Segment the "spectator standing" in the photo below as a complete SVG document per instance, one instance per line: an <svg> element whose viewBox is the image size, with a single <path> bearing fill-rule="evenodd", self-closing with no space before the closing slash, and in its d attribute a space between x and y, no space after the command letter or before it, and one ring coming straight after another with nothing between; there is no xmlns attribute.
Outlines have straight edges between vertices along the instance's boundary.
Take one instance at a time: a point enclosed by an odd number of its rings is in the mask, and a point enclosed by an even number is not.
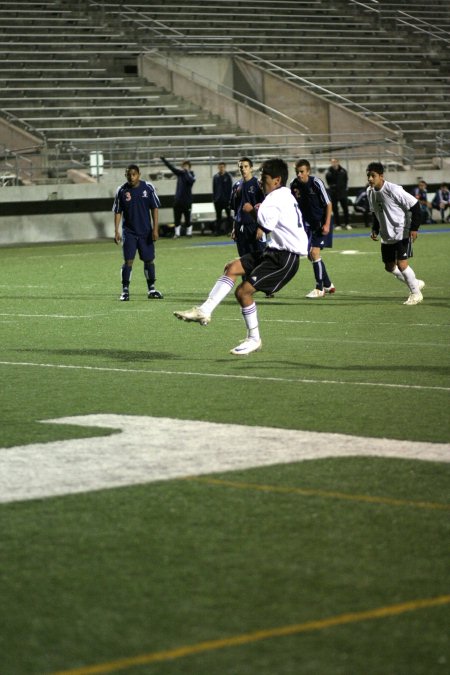
<svg viewBox="0 0 450 675"><path fill-rule="evenodd" d="M270 295L284 287L297 274L301 255L307 255L307 238L298 204L286 186L288 175L288 165L282 159L269 159L262 164L261 179L265 197L258 210L258 225L264 231L272 235L264 251L256 250L226 264L224 272L210 291L208 299L200 306L190 310L174 312L176 318L205 325L210 324L212 311L228 296L239 276L244 279L237 287L235 293L247 331L246 339L230 351L235 356L247 355L260 349L262 345L259 330L256 304L253 297L258 290Z"/></svg>
<svg viewBox="0 0 450 675"><path fill-rule="evenodd" d="M450 209L450 193L447 183L442 183L439 190L436 193L433 199L432 203L432 207L440 211L440 216L442 224L445 222L445 213L448 207Z"/></svg>
<svg viewBox="0 0 450 675"><path fill-rule="evenodd" d="M367 168L367 177L369 185L367 189L367 194L374 221L372 228L371 238L376 241L381 234L381 255L386 271L392 273L400 281L406 284L410 291L409 298L402 304L409 305L415 305L423 301L421 290L426 286L424 282L416 278L414 271L409 265L408 260L412 255L412 244L417 238L420 225L420 205L417 199L400 186L384 180L384 166L378 162L371 162Z"/></svg>
<svg viewBox="0 0 450 675"><path fill-rule="evenodd" d="M264 200L264 194L256 177L254 177L252 172L253 162L247 157L243 157L238 161L238 166L241 176L239 180L235 182L232 188L231 205L234 215L233 229L231 235L236 243L239 256L264 250L266 240L264 232L258 225L257 220L257 206Z"/></svg>
<svg viewBox="0 0 450 675"><path fill-rule="evenodd" d="M305 159L299 159L295 165L296 178L290 184L291 191L296 199L302 214L303 220L308 237L308 256L312 264L317 287L305 296L310 299L324 297L326 293L335 293L335 288L330 279L320 253L324 247L331 247L331 237L330 233L332 206L325 185L321 179L311 174L311 167L309 161Z"/></svg>
<svg viewBox="0 0 450 675"><path fill-rule="evenodd" d="M430 213L431 205L428 200L427 183L422 178L414 189L414 195L418 201L420 205L421 220L419 224L426 224L431 222L431 211Z"/></svg>
<svg viewBox="0 0 450 675"><path fill-rule="evenodd" d="M164 157L160 157L161 161L168 167L173 174L177 176L177 182L173 209L175 225L174 239L181 236L181 225L182 217L184 217L184 226L186 236L191 237L192 235L191 215L192 205L192 188L196 179L194 173L191 169L191 162L187 160L183 161L180 168L176 167Z"/></svg>
<svg viewBox="0 0 450 675"><path fill-rule="evenodd" d="M331 161L331 165L328 169L325 176L328 187L331 200L334 219L334 230L341 230L341 223L339 209L339 203L342 209L344 220L344 225L347 230L353 229L349 222L348 195L348 172L342 167L337 159L333 158Z"/></svg>
<svg viewBox="0 0 450 675"><path fill-rule="evenodd" d="M158 238L159 234L158 225L158 210L161 205L153 184L141 180L139 167L135 164L129 164L125 173L127 181L117 188L113 206L115 230L114 240L116 244L122 243L124 261L121 272L122 280L122 293L120 297L120 301L129 301L129 289L133 264L137 251L144 265L144 272L147 283L149 299L162 299L163 295L155 288L155 248L154 243Z"/></svg>
<svg viewBox="0 0 450 675"><path fill-rule="evenodd" d="M214 235L218 236L222 233L226 234L230 233L232 225L231 212L231 205L230 207L233 180L231 174L226 171L226 166L225 162L219 162L217 166L218 171L213 177L213 200L216 216ZM226 219L225 231L223 231L222 224L222 212L225 211Z"/></svg>

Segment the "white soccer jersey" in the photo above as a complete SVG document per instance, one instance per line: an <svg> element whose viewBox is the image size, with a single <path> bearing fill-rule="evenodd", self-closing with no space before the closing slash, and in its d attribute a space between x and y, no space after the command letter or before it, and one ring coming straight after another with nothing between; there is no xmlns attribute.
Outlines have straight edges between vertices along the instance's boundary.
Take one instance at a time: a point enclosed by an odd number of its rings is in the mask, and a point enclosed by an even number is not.
<svg viewBox="0 0 450 675"><path fill-rule="evenodd" d="M410 209L417 203L417 199L405 190L399 185L386 181L385 180L380 190L376 190L372 187L367 187L367 193L370 209L375 215L380 225L380 235L382 243L388 243L401 240L409 237L411 220L411 214Z"/></svg>
<svg viewBox="0 0 450 675"><path fill-rule="evenodd" d="M258 210L258 222L264 230L269 231L271 237L267 245L270 248L287 251L301 255L306 256L308 252L308 242L303 223L302 216L297 203L289 188L285 187L280 187L271 192L265 197Z"/></svg>

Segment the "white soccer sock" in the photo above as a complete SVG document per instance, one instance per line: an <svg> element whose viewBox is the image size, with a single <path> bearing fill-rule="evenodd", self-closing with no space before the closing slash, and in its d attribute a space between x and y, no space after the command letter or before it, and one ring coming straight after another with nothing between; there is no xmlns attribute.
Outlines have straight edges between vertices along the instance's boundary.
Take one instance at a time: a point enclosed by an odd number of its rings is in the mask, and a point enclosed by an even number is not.
<svg viewBox="0 0 450 675"><path fill-rule="evenodd" d="M227 296L234 286L234 281L229 277L224 275L219 278L209 294L208 299L199 307L206 315L210 316L219 303Z"/></svg>
<svg viewBox="0 0 450 675"><path fill-rule="evenodd" d="M260 338L258 323L257 311L256 304L253 302L250 306L242 307L241 312L246 324L247 330L247 337L252 339L259 340Z"/></svg>
<svg viewBox="0 0 450 675"><path fill-rule="evenodd" d="M419 292L419 286L417 281L416 276L412 268L408 266L403 270L403 274L405 281L409 288L411 292L415 294Z"/></svg>
<svg viewBox="0 0 450 675"><path fill-rule="evenodd" d="M398 267L397 265L392 271L392 274L400 281L404 283L406 283L406 281L402 272Z"/></svg>

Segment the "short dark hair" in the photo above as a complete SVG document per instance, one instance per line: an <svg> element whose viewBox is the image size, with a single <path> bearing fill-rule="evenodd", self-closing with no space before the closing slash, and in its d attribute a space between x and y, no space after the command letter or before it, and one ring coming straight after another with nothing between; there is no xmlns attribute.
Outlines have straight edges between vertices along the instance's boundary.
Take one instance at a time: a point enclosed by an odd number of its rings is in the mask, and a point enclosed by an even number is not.
<svg viewBox="0 0 450 675"><path fill-rule="evenodd" d="M297 169L302 166L306 166L309 171L311 168L310 162L306 159L299 159L295 164L295 168Z"/></svg>
<svg viewBox="0 0 450 675"><path fill-rule="evenodd" d="M136 172L140 173L140 170L138 165L134 163L131 163L133 164L129 164L126 168L126 171L133 170L138 171Z"/></svg>
<svg viewBox="0 0 450 675"><path fill-rule="evenodd" d="M279 158L267 159L269 160L264 161L261 167L261 173L265 174L273 178L280 177L282 185L285 186L287 182L289 173L288 166L285 161Z"/></svg>
<svg viewBox="0 0 450 675"><path fill-rule="evenodd" d="M189 160L185 160L182 162L182 166L187 165L188 165L189 169L191 168L191 162Z"/></svg>
<svg viewBox="0 0 450 675"><path fill-rule="evenodd" d="M245 162L244 161L249 163L250 167L253 167L253 163L251 159L245 156L243 157L241 157L238 161L238 163L243 162Z"/></svg>
<svg viewBox="0 0 450 675"><path fill-rule="evenodd" d="M384 167L382 163L380 162L371 162L367 167L366 171L367 173L372 172L382 175L384 174Z"/></svg>

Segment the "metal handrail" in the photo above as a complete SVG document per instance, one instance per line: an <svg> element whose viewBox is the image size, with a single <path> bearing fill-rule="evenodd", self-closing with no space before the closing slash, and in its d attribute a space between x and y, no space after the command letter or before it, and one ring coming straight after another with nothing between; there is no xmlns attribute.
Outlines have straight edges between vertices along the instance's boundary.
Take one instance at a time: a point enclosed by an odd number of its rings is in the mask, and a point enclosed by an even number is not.
<svg viewBox="0 0 450 675"><path fill-rule="evenodd" d="M318 95L359 113L366 118L370 117L384 126L396 129L398 133L403 133L400 125L391 122L378 113L341 95L283 68L277 64L261 57L257 54L249 52L240 48L234 48L232 52L242 58L264 66L270 68L271 72L277 72L286 80L293 81L303 85ZM186 36L176 30L176 38L171 35L173 29L162 22L155 19L145 11L137 10L130 5L124 5L120 15L134 22L139 25L141 18L146 20L146 28L153 24L157 27L156 31L164 30L164 36L178 47L183 47L183 37L186 44ZM270 114L275 114L279 117L304 128L305 133L309 133L309 128L281 112L234 89L223 85L223 89L238 101L240 96L253 107L258 106L263 107ZM210 88L217 90L217 84L200 74L189 71L191 75L211 84ZM161 54L156 48L147 48L144 44L142 47L145 53L156 55L161 59ZM172 61L169 55L163 55L167 62ZM183 69L182 65L177 63L176 68Z"/></svg>
<svg viewBox="0 0 450 675"><path fill-rule="evenodd" d="M168 54L162 54L158 50L143 47L144 53L150 55L154 58L167 64L172 63L172 67L185 72L190 79L206 87L211 90L221 94L227 96L234 101L241 99L243 103L252 108L262 108L264 112L270 116L275 116L287 123L303 129L303 132L309 134L311 130L307 126L279 110L247 95L223 84L218 85L215 81L208 78L204 75L196 72L180 63L174 61Z"/></svg>

